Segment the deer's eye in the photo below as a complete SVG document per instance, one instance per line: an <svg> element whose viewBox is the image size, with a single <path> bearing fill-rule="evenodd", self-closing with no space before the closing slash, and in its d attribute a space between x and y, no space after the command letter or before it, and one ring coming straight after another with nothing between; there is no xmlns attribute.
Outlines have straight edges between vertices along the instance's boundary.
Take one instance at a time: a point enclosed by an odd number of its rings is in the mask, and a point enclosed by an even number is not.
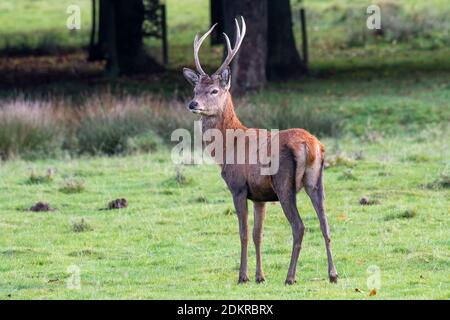
<svg viewBox="0 0 450 320"><path fill-rule="evenodd" d="M213 89L210 93L211 95L215 95L218 94L218 90L217 89Z"/></svg>

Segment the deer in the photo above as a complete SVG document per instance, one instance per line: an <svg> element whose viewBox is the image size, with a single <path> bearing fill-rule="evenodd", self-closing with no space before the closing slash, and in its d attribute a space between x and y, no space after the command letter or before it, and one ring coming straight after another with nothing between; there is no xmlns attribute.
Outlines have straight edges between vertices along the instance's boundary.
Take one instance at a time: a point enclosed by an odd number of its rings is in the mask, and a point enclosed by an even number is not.
<svg viewBox="0 0 450 320"><path fill-rule="evenodd" d="M220 164L222 177L231 193L239 225L241 251L238 284L249 281L247 264L248 254L248 200L252 200L254 215L253 238L256 256L256 283L265 282L265 276L263 271L261 247L267 202L279 202L292 230L293 242L290 262L285 284L290 285L296 283L296 269L305 230L305 226L298 212L296 195L303 187L311 201L319 220L322 234L324 238L327 257L329 282L336 283L338 276L333 260L331 247L330 230L324 204L324 145L314 136L302 128L281 130L277 133L279 165L277 172L269 175L262 175L260 170L261 164L239 163L227 160ZM230 64L240 48L246 33L245 19L241 16L241 27L236 17L235 22L236 34L233 48L227 34L223 33L227 48L227 54L221 66L210 76L202 68L199 58L199 50L203 42L211 33L217 24L213 25L208 31L199 38L198 33L194 39L194 58L196 71L183 67L183 75L194 88L194 96L188 104L189 111L200 116L202 132L212 129L219 130L227 140L226 130L239 130L245 134L251 129L244 126L236 115L231 92L231 73ZM236 152L237 145L224 143L224 153ZM266 143L270 145L272 141L269 136Z"/></svg>

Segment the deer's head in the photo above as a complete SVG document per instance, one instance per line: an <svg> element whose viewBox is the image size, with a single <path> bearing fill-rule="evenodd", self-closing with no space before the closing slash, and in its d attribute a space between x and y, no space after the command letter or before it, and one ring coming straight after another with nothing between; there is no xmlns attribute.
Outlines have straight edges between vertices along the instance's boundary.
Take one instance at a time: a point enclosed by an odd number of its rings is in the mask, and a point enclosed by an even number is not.
<svg viewBox="0 0 450 320"><path fill-rule="evenodd" d="M202 43L212 31L216 25L215 23L200 39L197 34L194 41L194 55L196 71L186 68L183 69L183 73L188 82L194 87L194 97L190 102L188 107L191 112L207 116L214 116L222 113L231 85L231 71L229 65L239 49L246 32L246 26L243 17L241 17L242 25L242 31L236 18L236 38L234 48L232 48L228 37L224 32L227 48L227 56L222 64L216 72L211 75L207 75L202 68L199 59L198 54Z"/></svg>

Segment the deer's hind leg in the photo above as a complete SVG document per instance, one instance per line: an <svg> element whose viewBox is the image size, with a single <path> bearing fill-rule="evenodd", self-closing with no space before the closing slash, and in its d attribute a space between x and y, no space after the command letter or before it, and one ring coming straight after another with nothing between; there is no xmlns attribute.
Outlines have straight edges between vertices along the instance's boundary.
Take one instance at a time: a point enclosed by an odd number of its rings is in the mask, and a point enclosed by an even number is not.
<svg viewBox="0 0 450 320"><path fill-rule="evenodd" d="M329 280L333 283L337 282L338 275L335 267L333 261L331 246L330 230L324 205L325 196L323 182L323 162L322 162L306 170L304 182L306 192L311 200L320 222L320 227L324 238L327 255Z"/></svg>
<svg viewBox="0 0 450 320"><path fill-rule="evenodd" d="M302 240L303 238L305 227L299 215L296 203L296 181L295 177L296 171L296 163L293 159L285 158L283 162L280 161L280 166L284 167L272 179L273 185L278 197L284 213L290 224L292 229L293 239L293 243L291 259L285 284L291 285L296 282L295 278L298 259L300 253Z"/></svg>
<svg viewBox="0 0 450 320"><path fill-rule="evenodd" d="M233 194L233 200L235 207L239 223L239 229L241 245L241 256L240 263L239 278L238 283L244 283L249 281L248 274L247 260L248 258L248 217L247 196L245 192L240 192L242 193Z"/></svg>

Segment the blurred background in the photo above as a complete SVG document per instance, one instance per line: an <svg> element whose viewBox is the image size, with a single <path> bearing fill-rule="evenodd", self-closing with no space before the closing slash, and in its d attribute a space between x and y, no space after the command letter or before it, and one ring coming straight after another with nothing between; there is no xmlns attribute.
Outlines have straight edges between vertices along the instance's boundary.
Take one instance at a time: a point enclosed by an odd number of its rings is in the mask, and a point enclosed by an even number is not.
<svg viewBox="0 0 450 320"><path fill-rule="evenodd" d="M381 29L371 30L366 27L368 1L331 0L309 1L282 1L158 0L109 1L105 0L5 0L0 3L0 152L1 158L54 156L62 153L70 155L125 152L129 148L126 141L140 135L152 136L166 141L172 130L178 127L191 127L192 117L181 109L192 90L181 76L181 67L194 65L192 45L194 34L206 31L212 23L219 22L218 28L201 50L200 59L207 70L212 71L219 66L224 54L222 30L234 37L234 17L241 14L247 18L248 32L240 53L239 66L233 74L233 90L236 97L240 96L239 113L247 125L271 128L303 127L320 136L355 135L404 133L423 128L430 124L444 123L449 119L450 21L450 6L446 0L419 1L413 0L381 0L374 2L381 8ZM67 9L72 5L79 7L79 28L69 29L67 24L74 23L73 12Z"/></svg>

